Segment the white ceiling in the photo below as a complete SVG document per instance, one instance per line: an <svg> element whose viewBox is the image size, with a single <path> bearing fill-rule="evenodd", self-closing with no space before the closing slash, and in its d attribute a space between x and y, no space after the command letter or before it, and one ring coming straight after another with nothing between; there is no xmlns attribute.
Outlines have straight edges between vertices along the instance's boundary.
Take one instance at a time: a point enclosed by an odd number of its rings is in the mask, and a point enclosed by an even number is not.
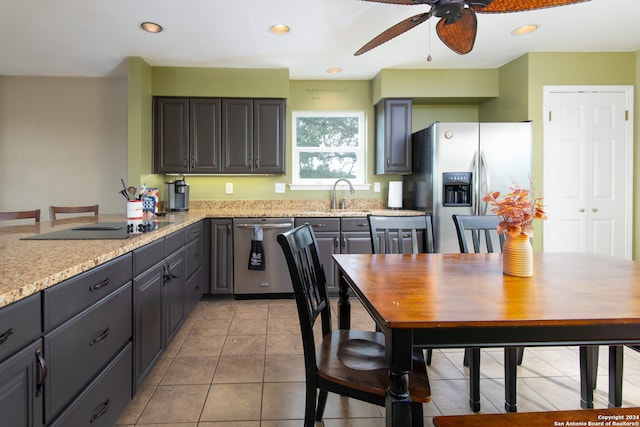
<svg viewBox="0 0 640 427"><path fill-rule="evenodd" d="M534 11L503 14L478 14L478 34L473 52L462 57L442 45L435 32L436 17L373 50L357 57L352 54L379 33L403 19L430 10L426 5L394 5L351 0L0 0L0 75L59 76L105 76L114 72L127 56L138 56L154 66L221 67L246 68L288 68L292 79L371 79L383 68L496 68L528 52L585 51L640 51L640 0L593 0L583 3ZM540 24L540 30L527 36L511 36L509 32L518 26L531 23ZM142 21L155 21L165 28L161 34L149 34L138 28ZM281 36L270 34L267 28L276 23L288 24L292 29L289 34ZM326 73L328 67L341 67L344 71L337 76ZM429 52L433 59L427 62Z"/></svg>

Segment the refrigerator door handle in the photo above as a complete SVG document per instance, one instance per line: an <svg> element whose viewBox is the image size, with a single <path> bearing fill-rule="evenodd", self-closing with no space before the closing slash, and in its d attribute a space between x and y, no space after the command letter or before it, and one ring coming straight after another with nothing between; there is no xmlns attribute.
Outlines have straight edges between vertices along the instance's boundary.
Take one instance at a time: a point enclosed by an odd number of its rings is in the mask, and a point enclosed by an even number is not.
<svg viewBox="0 0 640 427"><path fill-rule="evenodd" d="M484 151L480 151L480 165L479 169L481 177L481 184L483 188L479 188L478 191L479 215L486 215L487 213L488 203L483 201L484 194L491 191L490 174L490 170Z"/></svg>
<svg viewBox="0 0 640 427"><path fill-rule="evenodd" d="M473 156L471 171L475 172L472 174L472 200L471 215L478 215L480 207L481 198L478 197L480 194L479 188L480 180L477 173L475 171L481 170L481 164L479 169L478 165L479 161L478 156L479 151L476 151ZM473 200L474 196L476 200Z"/></svg>

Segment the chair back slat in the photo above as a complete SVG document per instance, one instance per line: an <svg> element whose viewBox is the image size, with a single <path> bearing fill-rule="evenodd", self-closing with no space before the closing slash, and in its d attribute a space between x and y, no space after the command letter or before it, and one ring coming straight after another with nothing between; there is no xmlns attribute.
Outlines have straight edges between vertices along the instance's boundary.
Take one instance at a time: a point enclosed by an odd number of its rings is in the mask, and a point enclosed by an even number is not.
<svg viewBox="0 0 640 427"><path fill-rule="evenodd" d="M383 252L387 254L394 253L430 253L434 252L432 223L430 215L406 216L389 216L368 214L367 218L369 224L372 247L372 253L377 254ZM384 243L384 248L381 247L379 235L382 235L382 240ZM405 248L405 242L410 241L410 249Z"/></svg>
<svg viewBox="0 0 640 427"><path fill-rule="evenodd" d="M498 250L494 248L494 238L499 242L499 250L501 251L505 239L504 234L498 234L497 227L501 219L496 215L453 215L453 220L455 224L461 253L471 253L467 236L470 235L473 250L473 254L483 252L483 244L486 252L491 253Z"/></svg>
<svg viewBox="0 0 640 427"><path fill-rule="evenodd" d="M58 214L65 214L88 213L92 213L95 215L99 215L99 205L95 205L85 206L50 206L50 212L51 220L56 220Z"/></svg>
<svg viewBox="0 0 640 427"><path fill-rule="evenodd" d="M0 220L28 219L33 218L36 223L40 222L40 209L35 209L37 210L27 211L1 212L0 213Z"/></svg>

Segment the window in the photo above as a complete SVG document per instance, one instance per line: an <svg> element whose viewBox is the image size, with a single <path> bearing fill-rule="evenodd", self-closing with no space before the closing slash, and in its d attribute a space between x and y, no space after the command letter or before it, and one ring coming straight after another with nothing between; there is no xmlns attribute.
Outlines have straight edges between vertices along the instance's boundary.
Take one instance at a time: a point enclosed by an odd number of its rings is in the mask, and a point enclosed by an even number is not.
<svg viewBox="0 0 640 427"><path fill-rule="evenodd" d="M337 179L346 178L354 184L364 184L366 175L365 166L365 135L364 112L293 112L293 127L292 131L293 147L292 153L293 165L293 175L292 180L294 185L332 185Z"/></svg>

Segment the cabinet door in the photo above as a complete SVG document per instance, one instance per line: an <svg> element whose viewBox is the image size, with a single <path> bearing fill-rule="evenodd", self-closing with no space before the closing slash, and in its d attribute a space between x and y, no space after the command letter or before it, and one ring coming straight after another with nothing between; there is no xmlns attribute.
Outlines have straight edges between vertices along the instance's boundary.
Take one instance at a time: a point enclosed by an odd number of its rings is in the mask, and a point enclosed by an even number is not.
<svg viewBox="0 0 640 427"><path fill-rule="evenodd" d="M370 233L366 232L341 232L342 242L341 253L352 254L371 254L372 252Z"/></svg>
<svg viewBox="0 0 640 427"><path fill-rule="evenodd" d="M253 129L254 135L253 158L253 173L266 173L273 174L278 173L285 174L285 101L281 99L254 99L254 118Z"/></svg>
<svg viewBox="0 0 640 427"><path fill-rule="evenodd" d="M220 173L222 170L222 164L220 160L221 152L221 100L214 98L194 98L190 100L190 172L195 173Z"/></svg>
<svg viewBox="0 0 640 427"><path fill-rule="evenodd" d="M154 173L184 173L189 171L189 98L154 98Z"/></svg>
<svg viewBox="0 0 640 427"><path fill-rule="evenodd" d="M166 270L164 279L163 300L164 308L163 312L164 318L164 343L163 347L166 348L179 329L184 319L185 295L185 276L184 251L180 250L169 257L166 261Z"/></svg>
<svg viewBox="0 0 640 427"><path fill-rule="evenodd" d="M2 425L17 427L34 427L43 425L43 397L41 381L44 368L44 362L41 356L42 348L40 339L0 364L0 414L2 414Z"/></svg>
<svg viewBox="0 0 640 427"><path fill-rule="evenodd" d="M134 328L134 375L136 388L141 384L162 352L163 348L162 331L162 292L164 281L165 267L161 262L145 273L135 278L133 282Z"/></svg>
<svg viewBox="0 0 640 427"><path fill-rule="evenodd" d="M411 173L411 145L412 123L411 119L412 109L412 101L408 99L385 99L376 104L376 131L375 140L376 145L375 174L406 174Z"/></svg>
<svg viewBox="0 0 640 427"><path fill-rule="evenodd" d="M210 219L209 244L209 294L233 294L233 252L232 223L232 219Z"/></svg>
<svg viewBox="0 0 640 427"><path fill-rule="evenodd" d="M253 169L253 101L250 99L222 99L222 112L223 128L222 135L223 139L222 148L223 173L251 173Z"/></svg>

